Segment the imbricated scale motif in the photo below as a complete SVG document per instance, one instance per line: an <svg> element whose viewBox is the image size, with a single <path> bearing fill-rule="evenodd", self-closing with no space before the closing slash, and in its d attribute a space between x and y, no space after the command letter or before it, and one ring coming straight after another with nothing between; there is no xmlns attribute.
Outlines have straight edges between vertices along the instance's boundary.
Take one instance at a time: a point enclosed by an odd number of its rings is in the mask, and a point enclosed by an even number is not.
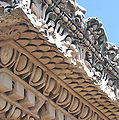
<svg viewBox="0 0 119 120"><path fill-rule="evenodd" d="M83 120L86 119L93 119L98 120L98 119L102 120L97 113L96 113L92 110L86 105L78 98L73 95L66 89L56 82L57 81L53 78L42 69L38 66L34 65L36 64L25 55L17 50L13 48L9 45L5 45L0 48L1 58L1 67L8 67L9 69L13 69L13 72L25 81L30 85L34 87L38 91L39 91L44 95L48 97L55 102L56 102L56 104L67 110L68 113L70 113L78 118ZM35 101L37 101L38 97L35 97L34 93L28 90L25 90L23 85L21 85L17 82L15 82L6 78L6 80L4 77L6 77L8 76L3 74L5 73L1 73L0 76L2 77L5 79L5 81L1 82L0 85L1 92L7 94L7 95L11 100L16 101L26 108L29 108L33 110L33 108L31 108L35 106ZM16 109L15 107L11 105L13 108L12 110L10 106L10 104L8 108L4 107L7 103L5 101L1 99L1 101L4 101L4 105L2 106L3 110L1 109L3 113L8 111L8 115L6 118L12 118L16 119L20 117L20 118L24 117L31 120L31 118L27 118L27 117L31 117L28 115L28 116L22 113L22 115L20 109ZM15 114L16 115L16 111L18 111L18 115L16 116L14 118L14 114ZM12 115L11 111L14 113ZM48 116L45 120L49 118ZM42 103L39 100L40 104ZM32 117L34 118L35 119L33 115ZM64 118L61 119L64 120ZM3 88L4 86L4 90ZM10 112L9 110L10 108Z"/></svg>
<svg viewBox="0 0 119 120"><path fill-rule="evenodd" d="M86 77L85 73L81 72L81 70L78 72L78 70L76 71L76 69L72 65L69 66L68 64L68 61L66 62L66 58L65 59L61 55L56 48L57 47L49 43L48 45L47 39L38 33L37 32L35 29L33 30L33 27L31 25L28 25L22 20L22 22L21 22L18 20L17 24L14 24L13 26L9 27L9 30L13 30L14 31L14 28L17 28L16 26L19 26L18 29L17 29L19 32L18 32L20 35L19 35L19 38L16 41L18 44L17 44L19 47L17 47L17 50L15 46L16 46L14 42L12 43L12 41L6 44L6 42L4 42L1 44L0 55L1 55L0 60L1 61L1 66L3 68L6 67L13 71L13 73L14 73L20 77L30 85L37 89L36 90L40 91L43 94L53 100L58 105L68 111L66 111L79 118L85 119L93 119L94 118L94 116L96 117L97 120L99 118L101 119L97 113L90 109L91 108L80 100L79 98L75 96L71 93L70 92L56 81L52 75L48 74L48 71L45 70L45 69L40 67L40 65L39 66L37 65L33 62L34 60L33 58L29 58L30 56L24 50L29 51L30 54L32 54L34 56L37 57L38 61L41 61L41 62L48 67L50 70L54 71L57 75L60 75L62 73L63 76L63 72L66 73L64 74L65 77L59 77L62 78L64 82L69 83L69 86L70 86L79 93L87 98L89 101L92 101L93 104L95 104L97 107L98 108L102 110L105 111L105 114L107 114L110 115L111 118L115 118L115 115L112 113L112 111L108 111L108 109L106 107L103 107L106 103L107 107L114 109L115 113L118 113L118 110L116 111L115 106L112 105L111 102L108 101L108 97L106 102L106 98L104 98L102 97L102 93L100 92L95 88L95 86L91 84L85 77ZM17 101L17 97L15 98L16 94L11 94L15 92L10 92L9 98L11 98ZM28 105L27 107L29 107L29 105L32 105L32 103L27 103L24 104L24 101L23 104L20 104L24 106L25 104ZM24 98L18 97L19 101L23 101L22 99L26 99ZM103 105L103 102L101 106L100 100L104 102L105 101L104 105ZM22 50L20 47L20 45L25 48L25 49ZM20 32L21 28L24 28L24 29L21 30L25 30ZM100 96L100 100L98 100L98 97ZM72 67L72 70L68 69ZM25 29L25 26L27 26L26 29ZM25 35L27 33L27 36ZM6 29L8 28L6 27ZM59 68L57 68L59 66ZM88 89L89 91L87 91ZM92 97L94 98L92 99ZM84 86L85 86L85 89ZM13 36L13 35L11 34Z"/></svg>
<svg viewBox="0 0 119 120"><path fill-rule="evenodd" d="M84 15L86 11L85 10L85 9L75 3L74 1L70 0L47 0L39 1L39 2L34 0L30 1L31 0L23 0L25 1L19 0L12 1L7 3L1 1L1 8L5 7L4 8L1 14L9 14L13 9L18 8L22 8L22 9L35 27L39 28L39 31L43 34L48 37L50 42L55 43L62 53L66 53L67 55L71 60L74 64L78 60L82 61L82 63L86 65L92 74L93 75L93 79L92 80L97 84L102 86L102 83L106 85L101 88L109 95L109 96L113 98L113 99L118 98L118 94L119 64L119 52L118 47L117 47L111 43L108 43L105 34L103 27L102 29L102 24L99 22L97 18L90 18L86 20L83 20ZM114 98L111 94L115 94ZM17 37L20 35L17 32L18 36L15 37ZM4 39L4 36L1 37ZM25 32L24 35L26 34Z"/></svg>
<svg viewBox="0 0 119 120"><path fill-rule="evenodd" d="M29 19L30 19L34 26L38 28L40 32L49 38L49 42L55 43L62 53L66 53L66 57L67 55L69 57L71 62L76 63L79 59L82 63L82 64L86 65L92 74L93 79L91 80L97 84L101 86L102 90L103 90L113 99L118 99L118 94L119 64L119 52L118 47L117 47L111 43L108 43L106 37L104 30L101 23L99 22L97 18L89 18L85 20L83 20L86 10L77 4L75 1L71 0L47 0L39 1L31 0L33 1L27 0L24 1L20 0L16 0L11 3L13 8L22 8L23 10L26 14ZM103 82L104 86L102 84Z"/></svg>
<svg viewBox="0 0 119 120"><path fill-rule="evenodd" d="M97 18L90 18L86 20L82 20L86 11L73 0L44 0L40 1L34 0L22 0L4 1L0 1L1 10L0 15L3 16L0 20L0 67L4 72L0 72L0 104L0 115L4 119L20 119L33 120L37 119L46 120L48 119L53 120L102 120L118 120L119 116L119 112L118 107L110 98L118 100L119 61L119 52L118 47L110 43L108 43L102 25ZM103 90L107 93L109 97L101 91L95 84L100 85L102 90ZM6 72L8 69L13 72ZM43 96L39 96L40 92ZM50 99L53 103L49 103ZM30 89L27 84L31 86ZM57 109L56 105L60 108ZM6 79L3 82L2 79ZM6 71L3 69L6 68Z"/></svg>

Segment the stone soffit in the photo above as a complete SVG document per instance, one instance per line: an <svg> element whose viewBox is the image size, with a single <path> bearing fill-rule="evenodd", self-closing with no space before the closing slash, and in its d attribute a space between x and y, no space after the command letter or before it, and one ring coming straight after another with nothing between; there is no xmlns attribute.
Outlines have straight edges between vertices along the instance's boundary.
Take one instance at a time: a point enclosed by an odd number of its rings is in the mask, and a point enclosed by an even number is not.
<svg viewBox="0 0 119 120"><path fill-rule="evenodd" d="M90 71L82 61L72 61L73 55L69 56L71 48L69 49L67 53L62 52L62 50L57 45L61 43L51 43L51 39L56 39L54 38L58 36L48 37L44 33L48 31L39 30L33 26L31 21L27 18L25 13L20 9L13 11L10 16L8 15L0 18L0 69L0 103L2 103L0 107L0 115L2 119L24 119L33 120L38 119L45 120L49 119L64 120L101 120L119 120L119 109L118 102L112 100L102 91L98 85L94 84L90 75ZM81 40L82 36L81 33L78 33L78 36ZM66 17L63 17L64 21L68 21ZM72 25L72 31L76 27ZM59 10L55 9L56 14ZM51 1L47 1L49 5ZM87 41L86 43L88 46L89 44ZM21 15L19 18L19 14ZM86 23L92 24L88 22ZM76 55L73 56L76 57Z"/></svg>
<svg viewBox="0 0 119 120"><path fill-rule="evenodd" d="M58 109L60 112L69 117L68 119L74 120L77 119L82 120L86 119L95 120L110 120L115 119L113 120L118 120L119 114L119 109L115 103L97 86L91 82L90 77L86 73L86 72L81 64L77 65L71 64L68 60L58 49L55 44L49 43L47 38L45 37L35 28L32 25L28 20L21 18L16 19L10 18L4 18L0 24L1 28L0 29L1 33L0 34L0 61L1 59L0 68L1 66L0 75L1 79L0 80L5 79L5 81L1 82L0 89L1 93L0 94L0 99L2 104L1 108L0 113L3 118L5 117L8 119L15 119L20 117L23 110L24 114L21 116L25 119L39 119L40 111L42 117L42 107L45 103L45 106L48 110L49 106L47 105L51 105L52 110ZM45 118L40 118L44 120L49 118L56 119L53 114L49 113L49 116ZM19 86L21 86L19 90ZM67 118L65 117L63 120Z"/></svg>

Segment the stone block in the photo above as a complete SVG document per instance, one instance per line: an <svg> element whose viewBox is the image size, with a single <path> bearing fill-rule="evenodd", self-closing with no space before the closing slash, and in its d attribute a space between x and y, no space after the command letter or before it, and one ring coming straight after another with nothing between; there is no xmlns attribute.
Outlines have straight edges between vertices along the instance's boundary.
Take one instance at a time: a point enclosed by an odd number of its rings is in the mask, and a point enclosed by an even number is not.
<svg viewBox="0 0 119 120"><path fill-rule="evenodd" d="M61 111L57 110L56 112L56 116L55 120L64 120L64 115Z"/></svg>
<svg viewBox="0 0 119 120"><path fill-rule="evenodd" d="M65 120L71 120L69 117L65 116Z"/></svg>
<svg viewBox="0 0 119 120"><path fill-rule="evenodd" d="M31 90L27 90L25 96L26 97L22 100L20 102L21 105L27 108L27 107L31 107L35 106L35 94L30 91Z"/></svg>
<svg viewBox="0 0 119 120"><path fill-rule="evenodd" d="M8 97L13 100L15 101L20 100L24 98L24 89L23 85L19 84L21 83L15 82L14 85L13 91L11 91Z"/></svg>
<svg viewBox="0 0 119 120"><path fill-rule="evenodd" d="M0 73L0 92L7 92L12 90L12 80L11 76L7 75L9 74L4 73Z"/></svg>
<svg viewBox="0 0 119 120"><path fill-rule="evenodd" d="M41 113L41 120L51 120L55 119L55 109L52 105L48 104L46 104L46 106L42 108Z"/></svg>

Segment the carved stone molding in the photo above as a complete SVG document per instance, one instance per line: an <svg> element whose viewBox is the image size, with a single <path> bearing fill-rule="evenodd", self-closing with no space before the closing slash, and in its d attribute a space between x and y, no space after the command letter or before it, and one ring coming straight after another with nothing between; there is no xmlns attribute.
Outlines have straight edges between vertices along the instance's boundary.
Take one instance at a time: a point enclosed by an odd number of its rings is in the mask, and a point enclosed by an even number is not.
<svg viewBox="0 0 119 120"><path fill-rule="evenodd" d="M118 71L119 69L119 65L118 61L119 57L118 47L114 45L107 42L107 40L104 29L101 24L97 18L88 18L87 20L83 20L86 10L77 4L75 1L69 0L63 1L65 0L45 0L41 1L33 0L34 1L26 0L12 0L14 1L5 2L1 2L1 5L3 13L0 13L4 16L8 16L11 15L16 17L19 18L21 17L26 19L30 21L35 27L37 27L40 32L41 33L49 38L49 42L54 43L55 43L57 47L61 50L62 53L67 53L64 55L70 58L71 63L78 64L77 61L81 61L88 69L86 69L87 73L91 74L93 82L101 86L101 88L111 99L118 100L118 83L119 75ZM3 39L8 39L16 37L18 38L20 33L16 30L9 33L8 34L6 29L4 33L1 37ZM102 85L104 82L105 86L103 88ZM9 34L9 38L5 36ZM17 11L21 11L22 8L23 12L19 12ZM19 13L21 16L19 17Z"/></svg>
<svg viewBox="0 0 119 120"><path fill-rule="evenodd" d="M87 105L77 97L72 94L67 87L66 88L64 87L63 86L66 86L64 83L58 83L54 78L52 73L45 70L45 72L42 68L42 66L40 69L40 65L38 66L31 60L25 55L17 50L11 47L9 47L9 44L2 47L1 48L1 66L6 67L10 68L8 69L13 69L14 74L18 75L21 78L25 81L31 86L35 88L36 90L40 92L44 95L48 97L52 100L56 102L57 105L65 109L71 114L75 116L76 117L84 119L84 118L88 119L88 118L92 119L93 118L93 114L96 115L96 119L100 118L98 114L96 113ZM22 96L25 93L21 93L21 96L19 94L19 90L21 91L23 91L21 85L20 89L17 87L20 86L19 83L14 83L15 85L15 87L14 87L18 93L14 93L14 91L13 91L9 93L8 97L9 97L14 100L19 100L24 107L32 107L36 104L34 103L35 98L34 94L30 92L31 91L26 92L26 96ZM8 92L3 89L2 93L3 92ZM6 80L3 84L7 84ZM24 99L20 101L19 99ZM8 84L12 84L12 82ZM8 86L4 87L5 88ZM62 84L64 85L62 86ZM8 90L10 89L6 89ZM11 91L11 88L10 90ZM25 97L27 98L24 98Z"/></svg>
<svg viewBox="0 0 119 120"><path fill-rule="evenodd" d="M14 120L18 119L19 120L23 119L28 120L35 120L42 119L40 120L51 119L56 119L57 117L57 120L69 120L71 119L76 120L74 117L50 100L43 95L32 87L28 85L28 84L13 73L9 70L5 68L1 69L0 70L0 117L2 120L7 119ZM61 117L62 119L59 118Z"/></svg>
<svg viewBox="0 0 119 120"><path fill-rule="evenodd" d="M4 14L1 19L0 28L0 69L4 71L0 76L9 76L5 80L0 82L0 96L1 102L5 101L3 106L6 111L2 111L2 118L15 119L22 119L22 117L29 120L34 119L39 119L43 120L52 119L66 120L70 119L73 120L77 119L86 120L112 120L110 119L118 120L119 116L119 108L118 104L109 98L101 89L105 90L106 93L114 99L118 99L118 85L117 81L118 77L118 49L111 44L107 43L106 37L103 29L100 22L95 18L91 18L84 21L83 19L85 12L85 10L70 0L63 1L63 0L45 0L38 2L34 0L33 2L27 1L21 1L17 0L14 4L11 2L12 9L8 12L9 15ZM15 8L22 8L21 17L18 16L18 9ZM15 80L11 80L11 76L16 76L20 81ZM10 109L6 109L4 106L8 104ZM3 68L7 68L9 72L5 72ZM39 97L39 93L42 100L37 100ZM36 109L35 114L33 109ZM67 14L70 12L72 14ZM117 65L117 68L114 66ZM106 58L103 56L104 54ZM20 82L21 80L23 84ZM39 106L39 102L41 103ZM6 75L9 74L10 76Z"/></svg>
<svg viewBox="0 0 119 120"><path fill-rule="evenodd" d="M31 25L23 24L27 26L28 30L25 29L24 32L21 32L20 37L14 41L14 39L10 41L8 41L2 40L0 46L0 54L1 54L0 58L1 68L7 67L9 69L16 75L19 77L42 94L47 97L51 100L56 104L61 107L69 113L75 117L79 119L89 119L93 120L93 119L95 115L95 119L116 119L116 117L118 113L118 108L116 111L116 107L112 101L110 101L108 97L104 95L104 93L98 90L98 88L92 83L91 82L83 69L83 66L80 65L80 69L76 69L77 67L73 65L70 64L67 60L58 50L56 46L52 44L47 41L47 38L43 37L39 32L35 31ZM18 93L14 93L14 91L13 91L9 93L9 97L15 100L20 99L23 103L19 104L23 106L26 105L26 107L31 107L34 105L34 100L31 100L33 103L27 102L25 102L25 97L22 101L22 96L18 95L19 91ZM34 96L35 98L34 94L27 92L30 94ZM111 110L109 112L109 110L111 106ZM64 71L66 73L63 75ZM16 97L16 95L21 97ZM48 118L44 118L42 119L46 119ZM102 113L104 112L105 114Z"/></svg>
<svg viewBox="0 0 119 120"><path fill-rule="evenodd" d="M39 109L42 107L45 102L45 100L44 100L37 95L36 92L34 93L33 89L26 84L22 81L10 71L6 69L1 69L0 72L0 102L1 100L0 105L1 105L0 109L0 113L1 119L25 119L29 120L33 119L34 120L39 118L38 113Z"/></svg>

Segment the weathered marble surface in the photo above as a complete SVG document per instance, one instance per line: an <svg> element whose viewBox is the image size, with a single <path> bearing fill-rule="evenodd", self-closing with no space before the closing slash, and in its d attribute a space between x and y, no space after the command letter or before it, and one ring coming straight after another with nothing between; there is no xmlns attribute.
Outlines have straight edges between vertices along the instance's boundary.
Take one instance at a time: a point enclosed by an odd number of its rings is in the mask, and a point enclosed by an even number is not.
<svg viewBox="0 0 119 120"><path fill-rule="evenodd" d="M75 1L71 0L46 0L42 1L34 0L15 0L11 1L0 1L0 7L1 9L0 14L3 16L7 16L5 15L11 14L12 10L18 8L22 8L22 9L35 27L39 28L39 31L43 33L45 36L49 37L49 41L56 44L59 49L76 65L76 61L82 61L82 65L83 63L88 69L87 68L88 72L92 77L92 79L96 84L101 85L105 80L105 88L106 86L105 92L107 88L108 85L114 91L117 97L118 97L118 92L119 69L119 48L112 44L107 42L107 38L106 37L104 28L102 27L102 23L96 18L89 18L85 20L83 19L85 14L86 10L77 4Z"/></svg>
<svg viewBox="0 0 119 120"><path fill-rule="evenodd" d="M17 18L23 18L30 21L37 29L33 28L29 28L24 22L25 25L17 24L16 27L21 26L25 28L20 30L20 29L16 30L14 25L13 29L8 27L10 26L6 26L6 29L2 29L2 25L1 23L0 29L1 33L0 34L0 38L3 40L15 39L23 47L27 50L38 59L42 62L55 73L62 79L70 83L68 76L74 78L72 79L77 80L77 70L63 64L62 63L63 68L68 68L68 70L63 70L58 68L59 63L63 61L63 57L61 55L55 56L57 52L52 50L50 54L48 52L52 46L46 44L44 45L41 39L38 45L36 38L38 32L42 33L48 40L51 43L57 46L58 50L68 59L68 63L72 64L79 67L82 66L84 67L84 70L91 79L91 81L100 87L104 92L108 94L108 96L115 100L119 100L119 82L118 84L119 76L119 48L112 44L107 42L106 34L101 22L96 18L89 18L85 20L84 18L86 10L80 6L73 0L41 0L43 1L37 0L16 0L8 1L4 0L0 2L0 15L7 19L13 15L13 14L17 15ZM25 74L23 77L25 80L25 77L29 76L30 72L28 71L27 66L33 69L30 70L37 69L31 67L31 63L27 64L21 64L22 62L18 65L18 71L15 69L16 74L20 74L24 71L20 72L22 68L25 68ZM14 63L18 63L11 61L9 63L4 57L2 58L3 66L8 62L7 66L7 67L11 68ZM24 55L19 54L19 58L18 61L27 61L27 57L24 57ZM37 52L40 50L46 54L43 55ZM31 39L28 41L22 41L23 38ZM70 84L72 89L75 82L74 81ZM53 64L55 61L56 65L48 65L49 62ZM14 55L16 50L10 49ZM25 15L19 12L22 9ZM45 96L49 94L48 92L44 92ZM41 88L45 86L45 83L41 85ZM2 23L3 19L1 16L0 21ZM82 79L82 83L87 82ZM78 90L83 89L78 86ZM63 75L66 71L67 76ZM15 23L15 20L10 22ZM30 31L27 31L27 27ZM20 59L21 56L24 59ZM90 89L93 89L92 85ZM74 70L69 70L69 68ZM66 107L67 104L63 106ZM45 56L49 55L49 57ZM83 94L83 92L79 94ZM4 46L3 49L4 52ZM98 97L97 93L96 94Z"/></svg>

